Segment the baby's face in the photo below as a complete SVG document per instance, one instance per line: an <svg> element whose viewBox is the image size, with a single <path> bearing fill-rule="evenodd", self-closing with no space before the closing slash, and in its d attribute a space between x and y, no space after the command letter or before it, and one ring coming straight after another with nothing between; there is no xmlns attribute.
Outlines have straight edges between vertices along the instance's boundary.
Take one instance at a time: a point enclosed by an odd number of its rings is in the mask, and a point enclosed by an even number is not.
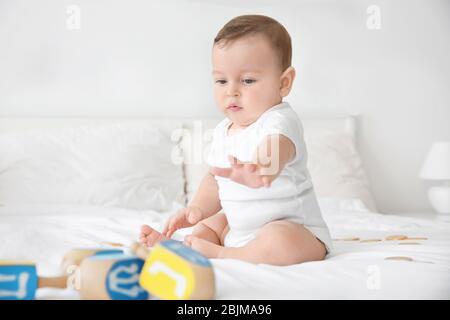
<svg viewBox="0 0 450 320"><path fill-rule="evenodd" d="M213 75L215 92L215 100L221 111L238 127L245 127L256 121L260 115L273 106L282 102L281 87L281 80L282 72L278 56L263 35L252 35L234 41L224 46L220 43L214 46L212 54Z"/></svg>

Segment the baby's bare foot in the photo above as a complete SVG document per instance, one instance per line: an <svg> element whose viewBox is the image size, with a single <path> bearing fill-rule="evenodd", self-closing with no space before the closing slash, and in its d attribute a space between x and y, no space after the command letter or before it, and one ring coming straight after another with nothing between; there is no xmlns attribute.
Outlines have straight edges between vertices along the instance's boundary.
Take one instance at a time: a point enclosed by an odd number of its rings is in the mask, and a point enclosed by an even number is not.
<svg viewBox="0 0 450 320"><path fill-rule="evenodd" d="M149 247L151 247L160 242L169 239L161 234L161 233L147 225L143 225L141 228L140 241L140 243Z"/></svg>
<svg viewBox="0 0 450 320"><path fill-rule="evenodd" d="M201 238L191 235L189 235L184 238L184 244L199 252L208 258L218 258L223 247L221 246Z"/></svg>

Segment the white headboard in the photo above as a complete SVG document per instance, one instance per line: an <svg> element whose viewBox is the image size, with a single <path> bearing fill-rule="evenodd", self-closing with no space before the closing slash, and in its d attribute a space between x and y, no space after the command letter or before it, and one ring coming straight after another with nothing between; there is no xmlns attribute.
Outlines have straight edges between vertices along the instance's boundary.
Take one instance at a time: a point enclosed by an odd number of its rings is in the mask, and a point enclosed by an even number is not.
<svg viewBox="0 0 450 320"><path fill-rule="evenodd" d="M162 127L176 123L183 123L183 128L192 129L194 122L199 121L203 124L205 129L209 129L222 120L222 118L206 117L208 118L173 118L167 117L163 118L153 117L125 118L86 118L52 117L0 117L0 133L13 132L17 132L33 130L74 127L87 126L99 126L103 125L135 122L138 123L146 123ZM341 132L345 132L356 138L356 116L329 116L307 115L301 117L306 132L313 130L327 130Z"/></svg>
<svg viewBox="0 0 450 320"><path fill-rule="evenodd" d="M145 123L151 126L157 126L163 129L173 127L173 125L179 123L181 127L182 119L178 118L158 118L154 117L126 118L88 118L44 117L0 117L0 133L13 132L19 132L36 130L47 129L82 127L91 127L116 124L120 124L137 123L141 124Z"/></svg>

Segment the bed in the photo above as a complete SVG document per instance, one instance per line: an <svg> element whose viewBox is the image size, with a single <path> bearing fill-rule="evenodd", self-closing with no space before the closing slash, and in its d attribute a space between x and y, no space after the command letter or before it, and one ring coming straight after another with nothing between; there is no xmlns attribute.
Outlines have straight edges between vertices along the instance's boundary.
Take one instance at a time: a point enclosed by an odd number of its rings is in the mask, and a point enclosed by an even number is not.
<svg viewBox="0 0 450 320"><path fill-rule="evenodd" d="M207 153L212 129L220 119L87 119L42 118L0 118L0 260L28 260L36 263L41 276L58 276L61 259L65 252L75 247L111 247L118 243L128 245L137 239L140 225L146 223L160 230L168 217L189 202L206 168L202 157ZM310 168L324 218L330 229L335 250L322 261L283 267L250 264L241 261L212 259L216 281L216 299L450 299L450 224L446 222L388 215L378 212L370 190L370 185L356 145L356 118L347 116L302 115L310 162ZM37 299L80 299L76 290L44 289L38 290ZM174 237L181 240L190 230L184 229L177 232Z"/></svg>

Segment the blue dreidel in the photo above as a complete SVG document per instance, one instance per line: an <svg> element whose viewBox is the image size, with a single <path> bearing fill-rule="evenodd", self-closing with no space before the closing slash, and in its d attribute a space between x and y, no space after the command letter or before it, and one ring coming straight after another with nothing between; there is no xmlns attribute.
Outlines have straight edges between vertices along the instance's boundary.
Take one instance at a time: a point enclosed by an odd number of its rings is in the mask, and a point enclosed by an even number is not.
<svg viewBox="0 0 450 320"><path fill-rule="evenodd" d="M166 240L153 247L146 260L140 276L139 283L152 295L162 299L213 299L215 292L215 280L212 265L208 259L197 252L177 241L171 240ZM137 245L133 250L137 250Z"/></svg>
<svg viewBox="0 0 450 320"><path fill-rule="evenodd" d="M34 299L38 288L48 287L57 288L66 288L68 276L54 277L39 277L37 274L36 265L29 262L0 261L0 300L29 300Z"/></svg>
<svg viewBox="0 0 450 320"><path fill-rule="evenodd" d="M143 266L144 261L136 256L115 254L109 255L102 254L88 257L81 262L80 269L80 286L79 291L82 299L99 300L145 300L149 297L148 292L139 286L139 276Z"/></svg>

